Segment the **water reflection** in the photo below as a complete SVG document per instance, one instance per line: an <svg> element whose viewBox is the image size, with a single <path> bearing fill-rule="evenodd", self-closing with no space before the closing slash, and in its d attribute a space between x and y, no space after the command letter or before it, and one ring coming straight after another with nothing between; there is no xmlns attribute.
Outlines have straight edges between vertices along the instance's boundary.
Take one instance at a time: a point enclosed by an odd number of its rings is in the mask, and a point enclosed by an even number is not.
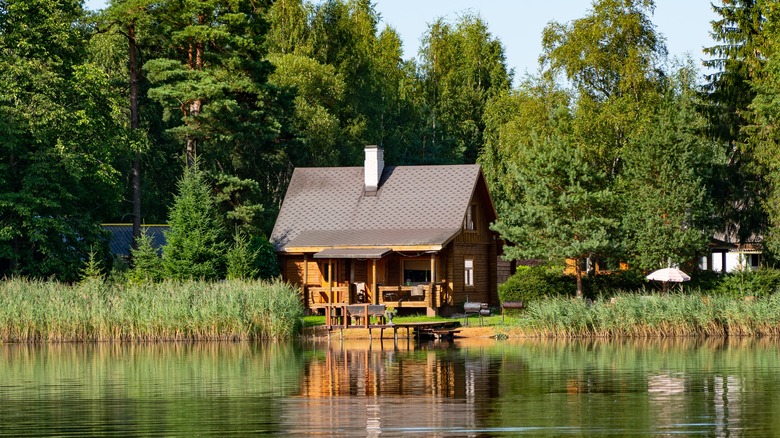
<svg viewBox="0 0 780 438"><path fill-rule="evenodd" d="M0 436L158 435L163 436L214 436L256 434L390 436L403 434L487 436L502 435L642 435L780 436L780 404L775 390L780 382L780 356L776 339L568 341L526 340L522 341L462 340L419 344L401 339L398 343L358 341L287 344L213 343L0 345Z"/></svg>
<svg viewBox="0 0 780 438"><path fill-rule="evenodd" d="M291 433L332 433L336 431L371 434L385 432L426 432L476 429L479 425L478 419L486 417L491 405L490 399L498 395L498 376L499 358L463 349L452 343L444 342L418 343L402 340L388 348L386 344L363 341L350 341L312 346L317 351L306 364L299 399L292 401L288 410L306 415L289 415L292 420L288 425Z"/></svg>

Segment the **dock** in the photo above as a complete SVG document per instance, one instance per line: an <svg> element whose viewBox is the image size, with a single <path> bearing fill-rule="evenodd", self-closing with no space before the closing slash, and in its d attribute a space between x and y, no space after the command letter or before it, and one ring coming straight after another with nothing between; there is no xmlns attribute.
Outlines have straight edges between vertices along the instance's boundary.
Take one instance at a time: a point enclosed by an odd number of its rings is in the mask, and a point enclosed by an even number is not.
<svg viewBox="0 0 780 438"><path fill-rule="evenodd" d="M384 330L392 330L394 340L398 340L398 334L399 330L405 330L405 334L407 338L426 339L430 338L441 339L453 339L460 331L461 323L458 321L435 321L433 322L386 323L385 324L357 325L344 325L336 324L327 326L329 334L332 330L359 329L367 329L369 333L369 339L372 339L373 330L379 329L380 333L380 339L384 337Z"/></svg>
<svg viewBox="0 0 780 438"><path fill-rule="evenodd" d="M387 320L385 305L356 304L358 305L335 305L326 307L326 326L328 333L335 329L341 330L355 328L368 329L370 340L372 336L372 330L379 329L381 339L385 329L393 329L393 338L397 341L399 329L406 329L407 340L413 335L416 339L427 338L446 338L451 339L460 331L461 323L457 321L440 321L395 323Z"/></svg>

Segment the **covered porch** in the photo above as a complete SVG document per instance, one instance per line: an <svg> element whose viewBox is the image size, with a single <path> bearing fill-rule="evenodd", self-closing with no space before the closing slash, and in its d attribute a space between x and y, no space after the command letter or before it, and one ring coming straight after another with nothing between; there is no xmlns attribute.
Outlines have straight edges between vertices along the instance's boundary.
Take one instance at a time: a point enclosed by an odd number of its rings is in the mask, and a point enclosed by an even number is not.
<svg viewBox="0 0 780 438"><path fill-rule="evenodd" d="M426 314L435 315L440 307L452 304L451 287L443 276L441 256L435 251L407 253L395 251L388 248L369 248L353 249L324 249L313 254L304 254L302 278L308 279L303 286L303 300L307 308L319 311L331 305L344 305L364 303L375 304L383 304L389 308L413 308L426 309Z"/></svg>

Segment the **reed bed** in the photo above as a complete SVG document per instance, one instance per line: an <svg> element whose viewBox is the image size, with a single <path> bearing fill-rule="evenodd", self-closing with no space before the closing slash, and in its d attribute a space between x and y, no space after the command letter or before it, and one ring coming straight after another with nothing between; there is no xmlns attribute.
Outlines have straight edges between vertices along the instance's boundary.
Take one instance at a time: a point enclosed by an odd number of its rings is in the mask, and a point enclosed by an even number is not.
<svg viewBox="0 0 780 438"><path fill-rule="evenodd" d="M610 299L599 299L593 302L567 298L549 298L529 303L527 310L516 322L525 333L532 336L565 338L584 337L630 337L634 338L695 336L718 337L745 336L780 336L780 296L775 295L757 299L745 299L697 294L643 295L621 293Z"/></svg>
<svg viewBox="0 0 780 438"><path fill-rule="evenodd" d="M241 281L209 282L200 281L129 285L106 283L94 280L75 285L19 279L0 282L0 342L13 342L128 341L215 340L290 339L300 330L303 310L298 290L283 282Z"/></svg>

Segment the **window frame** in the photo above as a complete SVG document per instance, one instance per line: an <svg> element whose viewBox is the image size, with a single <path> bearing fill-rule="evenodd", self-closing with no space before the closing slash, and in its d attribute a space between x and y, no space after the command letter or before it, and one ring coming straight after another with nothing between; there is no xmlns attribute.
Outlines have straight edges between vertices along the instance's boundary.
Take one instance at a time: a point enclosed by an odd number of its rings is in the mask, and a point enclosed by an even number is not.
<svg viewBox="0 0 780 438"><path fill-rule="evenodd" d="M475 287L475 275L474 258L464 258L464 287Z"/></svg>

